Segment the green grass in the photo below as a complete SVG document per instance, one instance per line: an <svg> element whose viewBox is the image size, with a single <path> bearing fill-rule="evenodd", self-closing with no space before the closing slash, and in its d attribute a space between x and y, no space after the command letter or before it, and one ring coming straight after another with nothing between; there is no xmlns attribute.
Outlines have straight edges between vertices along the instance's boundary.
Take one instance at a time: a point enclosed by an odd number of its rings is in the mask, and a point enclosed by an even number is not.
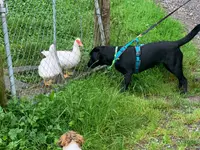
<svg viewBox="0 0 200 150"><path fill-rule="evenodd" d="M200 146L198 129L199 129L200 114L199 103L194 103L188 102L187 95L180 96L177 86L177 80L161 66L155 68L133 76L133 81L127 93L119 93L120 85L123 79L119 72L115 71L102 71L91 75L84 79L71 81L62 89L57 92L53 92L48 95L40 95L31 100L25 98L20 101L16 100L10 101L8 107L3 111L0 107L0 149L29 149L33 150L42 149L60 149L56 144L60 135L69 130L74 130L83 135L86 141L83 146L83 149L105 150L109 149L114 150L147 149L194 149ZM116 0L111 2L111 45L123 45L146 29L165 15L164 11L154 4L152 0ZM17 48L11 50L17 54L12 57L19 58L14 61L15 65L21 64L25 65L31 63L31 61L26 62L25 57L22 53L25 52L25 46L28 53L38 56L38 48L47 48L52 40L51 25L48 19L44 22L41 18L41 22L33 21L34 25L34 31L31 35L25 34L19 34L18 42L13 40L12 46ZM58 10L58 48L64 48L72 42L72 39L78 35L78 23L74 23L79 15L72 8L78 6L71 1L67 1L65 6L61 3L65 1L61 1L57 4ZM176 40L186 35L181 24L170 18L169 18L142 38L140 43L145 43L162 40ZM189 82L189 95L196 95L200 93L198 83L193 82L193 76L191 72L198 68L197 62L197 49L191 44L187 44L182 49L184 56L184 70ZM83 65L87 62L87 55L92 47L93 15L93 5L87 3L83 0L80 5L84 16L83 23L84 34L83 42L85 44ZM14 12L10 11L10 26L15 27L11 32L11 38L16 39L14 32L31 31L27 28L31 22L27 20L26 24L13 20L23 18L23 9L14 6L18 5L22 7L24 5L12 3L10 7L14 7L18 13L12 18ZM46 7L47 0L39 6L35 2L31 1L29 3L38 8L35 10L27 7L27 10L34 11L36 16L45 14L47 18L52 15L41 11L39 8ZM40 42L37 33L37 27L40 27L44 34L43 40ZM20 80L31 80L26 75ZM38 63L36 58L33 57L33 63ZM24 44L23 39L27 40ZM37 81L36 77L33 81Z"/></svg>
<svg viewBox="0 0 200 150"><path fill-rule="evenodd" d="M142 140L138 143L138 149L140 146L140 144L148 149L161 149L165 148L174 149L192 149L199 148L200 139L199 138L200 135L199 130L200 113L200 109L196 109L194 110L190 110L190 111L186 113L184 109L183 111L178 110L172 111L170 115L168 113L166 116L166 120L163 120L158 128L151 133L153 134L148 135Z"/></svg>
<svg viewBox="0 0 200 150"><path fill-rule="evenodd" d="M38 96L32 100L22 100L19 102L16 100L11 101L5 111L6 112L0 111L0 127L1 131L0 138L0 148L5 149L59 149L56 144L60 135L68 130L74 130L83 135L86 140L84 145L84 149L97 149L102 150L111 149L115 150L122 149L128 149L135 148L142 144L142 146L150 149L156 146L162 149L167 146L178 146L190 147L198 145L198 137L199 135L196 129L198 129L199 113L199 104L191 104L179 96L174 94L173 96L164 97L151 96L149 97L137 96L132 93L128 93L120 94L118 88L118 82L111 81L109 75L103 73L101 74L94 74L89 78L76 81L71 81L62 91L55 93L54 92L47 96L43 95ZM168 139L172 137L176 140L181 139L180 144ZM187 130L189 125L191 125L191 131ZM157 141L157 144L153 139L161 140L161 142Z"/></svg>

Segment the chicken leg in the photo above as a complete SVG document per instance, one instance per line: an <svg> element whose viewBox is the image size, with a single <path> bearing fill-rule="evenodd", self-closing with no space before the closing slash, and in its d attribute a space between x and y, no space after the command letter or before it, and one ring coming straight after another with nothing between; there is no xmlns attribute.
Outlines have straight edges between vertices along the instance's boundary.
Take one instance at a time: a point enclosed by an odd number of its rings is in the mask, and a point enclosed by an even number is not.
<svg viewBox="0 0 200 150"><path fill-rule="evenodd" d="M44 80L44 86L46 87L50 87L52 84L53 80L47 80L49 81Z"/></svg>
<svg viewBox="0 0 200 150"><path fill-rule="evenodd" d="M69 72L71 71L66 70L65 75L64 73L64 78L67 78L73 75L73 71Z"/></svg>

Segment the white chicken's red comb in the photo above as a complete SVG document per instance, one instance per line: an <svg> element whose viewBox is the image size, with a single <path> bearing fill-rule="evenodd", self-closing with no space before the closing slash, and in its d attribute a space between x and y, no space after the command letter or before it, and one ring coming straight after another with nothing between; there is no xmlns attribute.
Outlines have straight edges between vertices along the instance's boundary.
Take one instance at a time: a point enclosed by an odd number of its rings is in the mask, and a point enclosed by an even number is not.
<svg viewBox="0 0 200 150"><path fill-rule="evenodd" d="M80 38L77 38L76 41L77 42L79 46L83 46L82 42L81 42Z"/></svg>

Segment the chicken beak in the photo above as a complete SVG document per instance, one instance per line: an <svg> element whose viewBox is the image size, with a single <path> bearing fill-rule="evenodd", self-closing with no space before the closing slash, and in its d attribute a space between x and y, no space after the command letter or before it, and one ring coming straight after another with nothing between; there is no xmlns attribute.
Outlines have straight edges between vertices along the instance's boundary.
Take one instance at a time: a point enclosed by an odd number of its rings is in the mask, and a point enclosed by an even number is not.
<svg viewBox="0 0 200 150"><path fill-rule="evenodd" d="M83 47L83 45L81 41L80 40L79 46Z"/></svg>

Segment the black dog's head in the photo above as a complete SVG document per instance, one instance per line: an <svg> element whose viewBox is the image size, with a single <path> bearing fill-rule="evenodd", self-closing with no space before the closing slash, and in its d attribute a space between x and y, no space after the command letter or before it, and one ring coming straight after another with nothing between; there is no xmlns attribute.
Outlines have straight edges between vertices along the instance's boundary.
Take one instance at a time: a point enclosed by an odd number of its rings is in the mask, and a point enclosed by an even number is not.
<svg viewBox="0 0 200 150"><path fill-rule="evenodd" d="M88 63L88 67L94 68L100 65L100 48L99 50L96 46L90 53L90 59Z"/></svg>
<svg viewBox="0 0 200 150"><path fill-rule="evenodd" d="M113 54L114 50L112 50L113 48L109 46L97 46L99 47L95 47L90 53L90 59L88 63L88 67L93 68L94 68L100 65L100 66L105 65L111 65L113 59L114 53Z"/></svg>

